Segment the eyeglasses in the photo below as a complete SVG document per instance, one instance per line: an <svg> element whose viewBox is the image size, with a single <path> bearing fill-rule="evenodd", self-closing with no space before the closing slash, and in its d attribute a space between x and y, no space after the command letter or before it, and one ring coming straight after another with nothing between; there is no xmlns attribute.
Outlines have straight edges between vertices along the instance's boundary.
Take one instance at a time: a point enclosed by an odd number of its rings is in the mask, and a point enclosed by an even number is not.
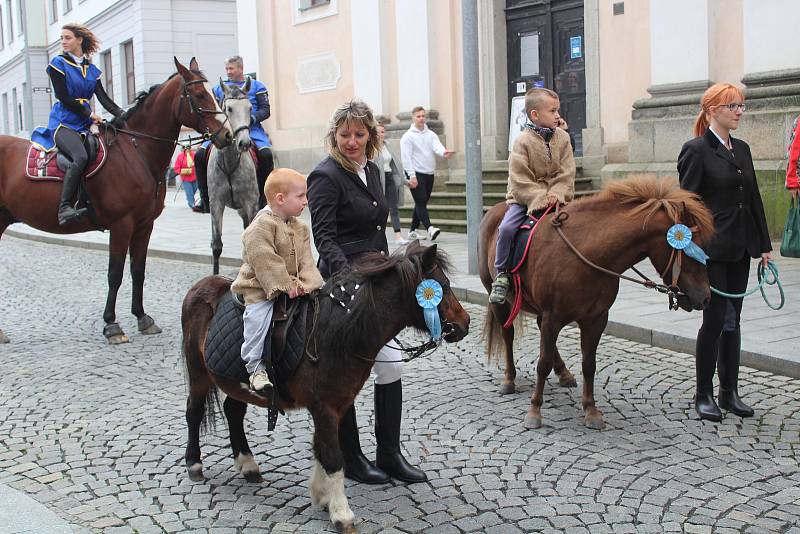
<svg viewBox="0 0 800 534"><path fill-rule="evenodd" d="M717 107L727 109L732 112L736 112L737 108L743 112L747 109L745 104L734 103L730 103L728 104L720 105Z"/></svg>

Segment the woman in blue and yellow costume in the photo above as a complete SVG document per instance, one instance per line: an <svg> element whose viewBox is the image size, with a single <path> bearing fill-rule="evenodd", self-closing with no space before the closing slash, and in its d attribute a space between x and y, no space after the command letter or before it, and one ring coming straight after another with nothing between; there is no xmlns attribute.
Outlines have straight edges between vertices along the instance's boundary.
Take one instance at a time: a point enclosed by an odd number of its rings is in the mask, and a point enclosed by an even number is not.
<svg viewBox="0 0 800 534"><path fill-rule="evenodd" d="M60 39L62 54L51 59L47 69L57 101L51 110L48 126L36 128L32 134L32 141L48 151L56 147L67 156L69 163L65 175L58 211L58 223L63 225L80 218L85 210L77 211L72 203L83 173L88 163L88 156L84 143L84 139L93 123L101 122L101 117L94 113L90 105L92 97L97 96L101 106L118 118L123 112L108 96L99 79L101 72L90 60L90 56L99 49L99 41L87 27L76 24L67 24L62 27Z"/></svg>

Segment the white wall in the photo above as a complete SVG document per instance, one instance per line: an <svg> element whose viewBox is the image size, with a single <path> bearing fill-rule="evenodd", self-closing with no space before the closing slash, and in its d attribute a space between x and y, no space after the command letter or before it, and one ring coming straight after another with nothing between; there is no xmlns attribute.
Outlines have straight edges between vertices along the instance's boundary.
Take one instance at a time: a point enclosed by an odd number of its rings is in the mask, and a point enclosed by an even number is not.
<svg viewBox="0 0 800 534"><path fill-rule="evenodd" d="M382 72L381 59L381 41L380 4L372 0L351 0L351 40L352 44L354 96L361 98L370 106L375 114L380 114L384 113Z"/></svg>
<svg viewBox="0 0 800 534"><path fill-rule="evenodd" d="M800 65L800 47L798 47L798 35L800 35L800 2L796 0L744 0L743 18L744 22L744 74L787 69L797 69Z"/></svg>
<svg viewBox="0 0 800 534"><path fill-rule="evenodd" d="M431 96L428 9L427 0L403 0L396 2L395 14L396 20L397 62L398 84L398 103L399 109L410 111L414 106L420 105L426 108L430 108Z"/></svg>
<svg viewBox="0 0 800 534"><path fill-rule="evenodd" d="M709 37L708 0L652 0L650 5L651 47L651 85L669 84L709 79Z"/></svg>

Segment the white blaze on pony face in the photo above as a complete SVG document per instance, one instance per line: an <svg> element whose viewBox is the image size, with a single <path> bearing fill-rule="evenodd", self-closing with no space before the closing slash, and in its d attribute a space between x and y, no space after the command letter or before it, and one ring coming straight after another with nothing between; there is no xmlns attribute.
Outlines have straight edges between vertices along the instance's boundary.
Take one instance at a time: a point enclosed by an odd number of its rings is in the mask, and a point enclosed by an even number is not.
<svg viewBox="0 0 800 534"><path fill-rule="evenodd" d="M313 504L328 508L330 520L339 528L344 527L345 531L351 530L354 519L354 515L349 506L344 490L344 475L342 469L329 476L320 462L316 460L310 481L310 495Z"/></svg>

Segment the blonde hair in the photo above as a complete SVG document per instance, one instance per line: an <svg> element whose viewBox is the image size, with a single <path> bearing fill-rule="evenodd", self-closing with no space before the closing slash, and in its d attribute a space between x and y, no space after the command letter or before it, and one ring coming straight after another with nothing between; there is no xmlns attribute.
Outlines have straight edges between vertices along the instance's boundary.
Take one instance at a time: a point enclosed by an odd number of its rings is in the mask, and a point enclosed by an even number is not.
<svg viewBox="0 0 800 534"><path fill-rule="evenodd" d="M380 142L377 135L377 125L372 111L367 104L358 99L353 99L340 106L333 114L325 140L330 156L345 169L354 173L358 172L356 164L344 155L338 148L336 137L337 130L346 123L364 126L368 131L369 137L366 147L366 159L372 160L380 147Z"/></svg>
<svg viewBox="0 0 800 534"><path fill-rule="evenodd" d="M291 186L300 183L305 183L305 177L295 170L287 168L276 168L267 177L264 188L264 192L267 202L273 202L278 193L289 194Z"/></svg>
<svg viewBox="0 0 800 534"><path fill-rule="evenodd" d="M61 28L72 32L76 38L82 38L83 40L81 45L82 51L86 55L91 56L100 49L100 43L96 36L86 26L75 23L69 23L62 26Z"/></svg>
<svg viewBox="0 0 800 534"><path fill-rule="evenodd" d="M525 96L525 103L526 115L530 118L530 113L540 105L544 97L549 97L559 101L559 97L557 93L549 89L543 88L533 88L528 90Z"/></svg>
<svg viewBox="0 0 800 534"><path fill-rule="evenodd" d="M708 88L704 93L701 99L701 109L696 119L693 130L694 136L697 137L704 135L709 126L709 114L711 110L716 107L738 101L744 102L744 96L742 91L737 87L729 83L717 83Z"/></svg>

